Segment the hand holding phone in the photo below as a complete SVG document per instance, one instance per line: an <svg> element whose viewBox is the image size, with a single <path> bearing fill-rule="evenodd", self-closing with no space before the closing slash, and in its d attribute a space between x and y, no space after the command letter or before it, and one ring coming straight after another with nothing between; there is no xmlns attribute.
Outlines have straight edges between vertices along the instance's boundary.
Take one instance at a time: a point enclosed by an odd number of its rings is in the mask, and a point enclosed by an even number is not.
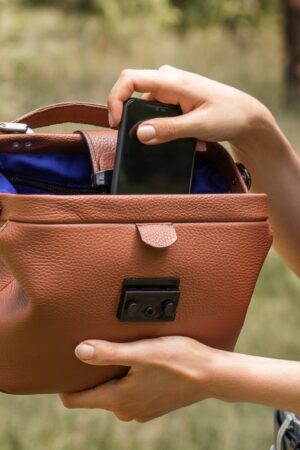
<svg viewBox="0 0 300 450"><path fill-rule="evenodd" d="M115 166L112 181L111 194L185 194L190 192L195 155L196 139L190 138L184 138L157 145L148 146L140 142L136 135L137 126L140 122L157 117L168 117L182 114L180 107L136 98L130 98L124 104L123 112L118 135Z"/></svg>

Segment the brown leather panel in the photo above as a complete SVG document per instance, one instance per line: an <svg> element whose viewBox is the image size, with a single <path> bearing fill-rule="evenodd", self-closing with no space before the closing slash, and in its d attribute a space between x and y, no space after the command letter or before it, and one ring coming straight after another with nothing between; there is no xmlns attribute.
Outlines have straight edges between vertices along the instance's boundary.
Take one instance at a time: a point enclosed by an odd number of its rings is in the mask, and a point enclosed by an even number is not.
<svg viewBox="0 0 300 450"><path fill-rule="evenodd" d="M35 110L22 116L15 120L15 122L25 123L32 128L37 128L64 123L77 123L94 125L109 128L108 115L108 110L106 106L92 103L78 102L65 102L46 106Z"/></svg>
<svg viewBox="0 0 300 450"><path fill-rule="evenodd" d="M136 224L141 239L145 244L155 248L161 248L161 249L169 247L177 241L177 236L176 231L173 225L169 223L165 224L161 223L153 224L142 223L140 224Z"/></svg>
<svg viewBox="0 0 300 450"><path fill-rule="evenodd" d="M1 134L0 137L1 144L0 153L20 153L49 152L65 152L69 151L73 153L80 152L86 152L86 147L80 135L74 134L47 134Z"/></svg>
<svg viewBox="0 0 300 450"><path fill-rule="evenodd" d="M81 134L85 140L85 141L88 146L91 156L94 172L113 169L115 157L117 137L117 132L113 130L107 130L106 132L92 131L87 130L76 132Z"/></svg>
<svg viewBox="0 0 300 450"><path fill-rule="evenodd" d="M221 194L209 195L190 194L180 195L113 195L88 195L68 196L46 195L26 195L0 194L0 206L2 210L1 219L26 222L47 223L75 223L82 222L91 223L95 222L108 223L134 223L147 222L226 222L259 221L266 220L268 216L267 207L267 196L263 194Z"/></svg>
<svg viewBox="0 0 300 450"><path fill-rule="evenodd" d="M241 329L258 274L272 241L270 228L268 222L246 223L174 223L178 238L177 242L163 251L146 246L141 242L135 224L54 224L46 225L10 222L0 234L0 253L10 271L15 275L17 281L10 284L4 296L0 291L0 389L8 392L25 393L73 391L89 387L111 378L125 368L88 366L80 362L74 355L74 348L82 339L96 338L118 341L129 341L143 338L170 335L186 335L217 348L232 350ZM122 283L125 277L180 277L181 296L176 320L172 322L150 323L122 323L116 317Z"/></svg>
<svg viewBox="0 0 300 450"><path fill-rule="evenodd" d="M14 281L14 277L13 276L10 272L5 266L3 262L4 261L0 261L0 291L3 291L8 285Z"/></svg>

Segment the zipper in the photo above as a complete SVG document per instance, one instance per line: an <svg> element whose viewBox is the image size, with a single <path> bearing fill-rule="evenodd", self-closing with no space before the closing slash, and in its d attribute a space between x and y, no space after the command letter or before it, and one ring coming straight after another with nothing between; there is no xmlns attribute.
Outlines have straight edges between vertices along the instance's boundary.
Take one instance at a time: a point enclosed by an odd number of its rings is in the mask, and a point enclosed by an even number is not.
<svg viewBox="0 0 300 450"><path fill-rule="evenodd" d="M16 185L21 185L29 187L37 188L55 194L75 195L78 194L103 194L108 193L104 186L86 187L75 187L71 186L69 187L64 185L58 184L54 184L32 180L27 179L17 176L12 176L5 174L5 171L1 170L1 172L8 180L11 184Z"/></svg>

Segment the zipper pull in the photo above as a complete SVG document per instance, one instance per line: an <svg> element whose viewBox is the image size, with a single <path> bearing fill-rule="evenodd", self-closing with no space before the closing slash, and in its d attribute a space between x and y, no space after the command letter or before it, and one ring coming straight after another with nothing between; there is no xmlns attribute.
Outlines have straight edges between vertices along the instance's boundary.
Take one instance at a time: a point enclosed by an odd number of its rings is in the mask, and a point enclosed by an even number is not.
<svg viewBox="0 0 300 450"><path fill-rule="evenodd" d="M100 187L107 188L105 190L109 191L110 189L112 178L113 170L101 170L103 171L98 171L92 174L91 177L91 182L93 187L97 187L102 186Z"/></svg>

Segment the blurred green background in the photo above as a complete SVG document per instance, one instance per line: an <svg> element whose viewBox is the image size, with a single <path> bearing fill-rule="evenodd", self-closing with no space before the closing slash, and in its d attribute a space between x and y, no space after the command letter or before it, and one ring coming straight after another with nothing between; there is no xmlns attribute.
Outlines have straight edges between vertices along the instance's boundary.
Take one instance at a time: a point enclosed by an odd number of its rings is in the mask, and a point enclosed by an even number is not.
<svg viewBox="0 0 300 450"><path fill-rule="evenodd" d="M290 95L293 85L287 90L287 65L291 49L287 47L285 9L275 0L237 0L233 1L199 0L129 0L125 1L95 0L0 0L0 120L10 120L34 108L59 101L76 100L106 103L107 94L123 68L156 68L166 63L229 83L256 96L270 108L296 149L300 148L300 116L295 94ZM66 411L55 396L17 397L2 395L0 403L0 450L92 450L96 449L141 450L195 450L237 450L268 449L273 441L272 411L266 407L244 404L230 404L209 400L175 412L145 424L119 422L112 414L101 411ZM286 359L299 360L300 283L275 252L271 251L260 277L237 348L239 352Z"/></svg>

